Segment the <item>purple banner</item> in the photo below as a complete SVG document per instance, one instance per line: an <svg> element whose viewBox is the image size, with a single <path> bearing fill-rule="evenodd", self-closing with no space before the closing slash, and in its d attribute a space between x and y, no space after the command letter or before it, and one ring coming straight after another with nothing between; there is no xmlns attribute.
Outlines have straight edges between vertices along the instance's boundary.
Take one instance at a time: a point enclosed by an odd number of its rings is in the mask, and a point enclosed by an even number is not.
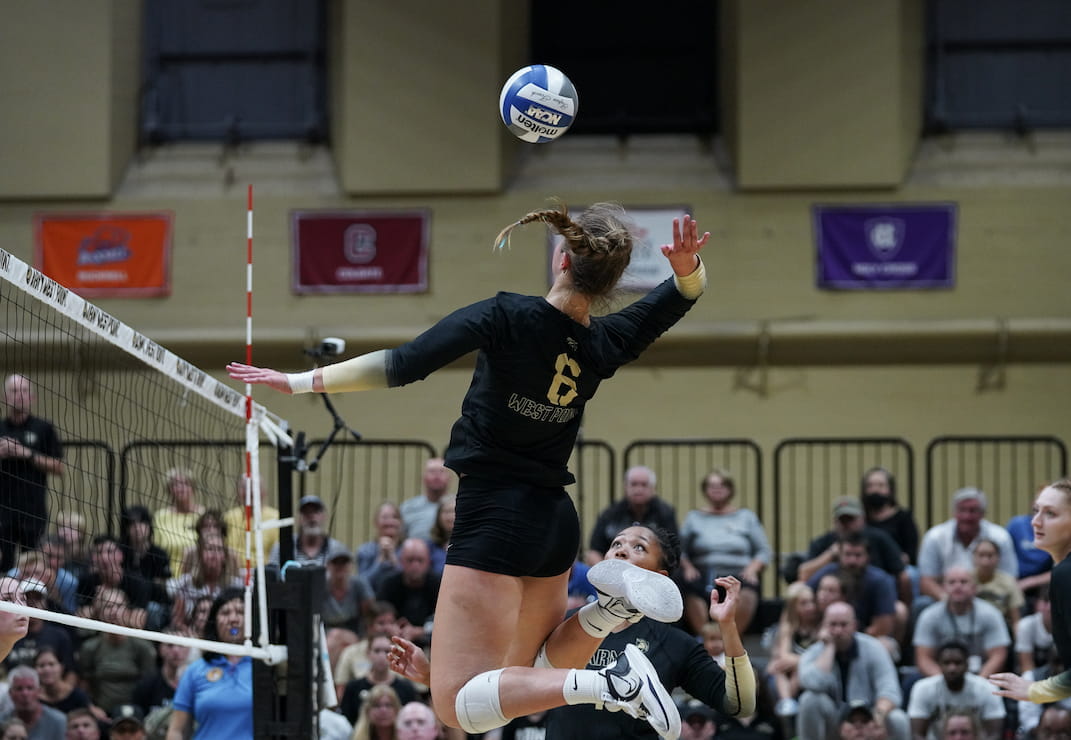
<svg viewBox="0 0 1071 740"><path fill-rule="evenodd" d="M948 288L954 286L956 207L952 202L939 204L853 205L814 206L814 221L817 250L817 283L820 288L862 290Z"/></svg>

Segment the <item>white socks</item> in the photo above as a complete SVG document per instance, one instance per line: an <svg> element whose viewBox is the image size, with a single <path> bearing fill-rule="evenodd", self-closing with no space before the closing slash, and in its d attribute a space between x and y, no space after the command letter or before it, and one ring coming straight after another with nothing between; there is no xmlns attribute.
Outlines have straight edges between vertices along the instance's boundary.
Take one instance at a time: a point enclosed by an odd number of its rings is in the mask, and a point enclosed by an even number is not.
<svg viewBox="0 0 1071 740"><path fill-rule="evenodd" d="M580 625L587 634L596 638L604 638L615 628L624 622L626 618L614 614L605 607L601 602L604 596L600 595L599 600L587 603L578 610L577 615Z"/></svg>
<svg viewBox="0 0 1071 740"><path fill-rule="evenodd" d="M563 693L566 703L570 705L581 704L599 704L602 700L602 696L606 689L606 679L596 671L583 669L571 669L568 675L563 689Z"/></svg>

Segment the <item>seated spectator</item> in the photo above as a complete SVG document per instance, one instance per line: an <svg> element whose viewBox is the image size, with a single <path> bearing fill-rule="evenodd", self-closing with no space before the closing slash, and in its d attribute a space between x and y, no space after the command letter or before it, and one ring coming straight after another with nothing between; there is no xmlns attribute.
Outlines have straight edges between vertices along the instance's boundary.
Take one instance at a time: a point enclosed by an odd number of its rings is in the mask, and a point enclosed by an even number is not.
<svg viewBox="0 0 1071 740"><path fill-rule="evenodd" d="M43 587L45 596L44 607L51 611L64 612L61 596L56 587L56 579L54 571L50 567L48 560L40 550L24 550L18 556L16 566L8 572L8 576Z"/></svg>
<svg viewBox="0 0 1071 740"><path fill-rule="evenodd" d="M146 740L146 718L138 707L131 705L122 705L113 712L111 719L110 737L114 740L123 740L127 738L131 740Z"/></svg>
<svg viewBox="0 0 1071 740"><path fill-rule="evenodd" d="M197 502L198 484L191 471L180 468L171 468L165 474L165 488L171 503L153 513L155 542L168 554L170 571L173 576L182 572L182 558L187 548L196 545L195 524L205 508Z"/></svg>
<svg viewBox="0 0 1071 740"><path fill-rule="evenodd" d="M339 547L325 556L326 580L326 590L321 615L325 628L347 628L362 636L365 632L366 621L374 599L374 593L363 577L355 573L353 556L347 548Z"/></svg>
<svg viewBox="0 0 1071 740"><path fill-rule="evenodd" d="M1034 736L1036 740L1066 740L1071 737L1071 709L1061 704L1053 704L1045 707L1043 711Z"/></svg>
<svg viewBox="0 0 1071 740"><path fill-rule="evenodd" d="M884 736L884 730L878 727L873 711L868 703L858 700L848 703L841 712L839 719L838 732L836 736L839 740L869 740Z"/></svg>
<svg viewBox="0 0 1071 740"><path fill-rule="evenodd" d="M946 595L943 579L944 575L954 566L973 570L972 554L978 540L982 538L990 539L1000 546L1000 562L997 568L1017 578L1018 565L1011 537L1003 527L984 519L987 503L985 494L977 488L962 488L952 496L952 518L932 527L924 534L919 553L920 599L916 607L916 613L929 604L944 599Z"/></svg>
<svg viewBox="0 0 1071 740"><path fill-rule="evenodd" d="M207 594L196 597L193 605L192 613L188 623L185 627L176 627L181 634L197 637L203 636L215 597ZM191 648L190 663L200 658L200 652L195 648Z"/></svg>
<svg viewBox="0 0 1071 740"><path fill-rule="evenodd" d="M892 576L870 564L866 539L861 531L849 531L842 534L838 541L838 560L818 570L808 581L809 586L817 588L820 577L834 573L845 587L846 600L854 606L858 624L862 631L880 640L895 661L899 660L899 639L906 627L908 613L906 606L901 604L897 609L897 588Z"/></svg>
<svg viewBox="0 0 1071 740"><path fill-rule="evenodd" d="M73 709L66 714L66 740L98 740L102 737L99 723L90 710L86 706Z"/></svg>
<svg viewBox="0 0 1071 740"><path fill-rule="evenodd" d="M366 638L367 651L370 661L370 668L364 676L351 680L346 684L340 704L340 712L353 724L357 721L364 698L373 687L379 685L388 686L393 689L403 704L418 699L416 687L408 680L391 671L388 664L388 658L393 644L389 635L376 635Z"/></svg>
<svg viewBox="0 0 1071 740"><path fill-rule="evenodd" d="M735 483L729 472L715 468L700 481L700 491L704 498L702 507L687 512L680 530L682 552L681 567L684 580L689 586L685 594L693 630L708 620L706 612L709 607L709 595L716 577L735 576L742 584L736 611L738 629L743 635L749 627L759 604L761 574L771 560L772 554L766 533L761 522L752 510L735 505Z"/></svg>
<svg viewBox="0 0 1071 740"><path fill-rule="evenodd" d="M78 579L89 569L91 557L91 542L84 518L81 514L71 511L60 511L56 517L56 537L62 545L65 569Z"/></svg>
<svg viewBox="0 0 1071 740"><path fill-rule="evenodd" d="M300 500L298 519L293 538L293 560L302 565L314 564L324 565L327 554L346 547L340 541L329 536L326 526L327 516L325 505L319 497L309 494ZM280 566L280 548L278 542L269 555L269 564Z"/></svg>
<svg viewBox="0 0 1071 740"><path fill-rule="evenodd" d="M861 532L866 540L870 564L893 576L897 585L897 596L905 603L911 603L911 585L899 546L884 531L867 525L863 516L863 510L858 498L844 497L835 500L833 508L833 528L812 540L809 546L805 561L800 564L797 575L798 580L807 581L820 569L839 560L839 537L851 532Z"/></svg>
<svg viewBox="0 0 1071 740"><path fill-rule="evenodd" d="M872 467L864 473L862 479L862 501L867 525L885 531L900 548L905 564L916 564L919 542L919 531L912 512L900 505L896 497L896 481L891 472L881 467Z"/></svg>
<svg viewBox="0 0 1071 740"><path fill-rule="evenodd" d="M968 649L962 642L950 641L942 644L935 653L941 674L920 679L912 687L907 709L914 737L927 737L931 740L938 740L939 719L953 709L966 707L976 712L982 721L984 736L991 740L998 740L1003 728L1006 713L1003 700L994 694L992 685L986 680L967 671Z"/></svg>
<svg viewBox="0 0 1071 740"><path fill-rule="evenodd" d="M400 570L398 553L404 534L404 527L400 511L397 505L389 500L379 504L373 519L373 524L376 534L375 539L362 544L357 548L356 555L358 573L375 589L384 577Z"/></svg>
<svg viewBox="0 0 1071 740"><path fill-rule="evenodd" d="M396 693L388 685L377 685L370 689L361 709L358 719L355 724L352 740L379 740L396 738L395 730L396 722L402 705Z"/></svg>
<svg viewBox="0 0 1071 740"><path fill-rule="evenodd" d="M89 710L96 720L105 720L108 715L93 705L90 696L77 685L77 677L72 673L65 677L66 669L53 650L46 647L37 652L34 662L34 667L38 674L39 686L39 696L43 704L66 714L75 709L82 708Z"/></svg>
<svg viewBox="0 0 1071 740"><path fill-rule="evenodd" d="M342 628L333 628L326 631L326 649L333 679L337 671L338 662L344 650L352 645L361 642L359 636L351 630Z"/></svg>
<svg viewBox="0 0 1071 740"><path fill-rule="evenodd" d="M0 740L28 740L28 730L25 723L21 720L14 716L0 723ZM8 710L0 714L9 713Z"/></svg>
<svg viewBox="0 0 1071 740"><path fill-rule="evenodd" d="M120 545L123 567L127 576L139 582L143 590L148 592L149 601L146 607L150 617L147 625L149 629L161 629L170 619L170 601L166 591L166 583L171 577L169 558L166 552L153 542L153 522L149 510L142 506L130 506L122 512L120 526Z"/></svg>
<svg viewBox="0 0 1071 740"><path fill-rule="evenodd" d="M393 604L397 610L402 636L423 647L430 642L432 622L439 591L440 577L430 572L430 556L427 543L424 539L408 538L402 545L400 558L402 571L384 579L376 592L376 598Z"/></svg>
<svg viewBox="0 0 1071 740"><path fill-rule="evenodd" d="M108 535L99 535L94 538L90 569L79 579L78 594L78 615L88 618L97 594L100 588L118 589L124 593L129 606L146 611L149 603L150 590L144 582L128 573L124 570L122 551L119 542ZM140 624L127 626L144 627L145 621Z"/></svg>
<svg viewBox="0 0 1071 740"><path fill-rule="evenodd" d="M212 534L223 539L225 544L229 542L229 534L227 525L220 510L210 509L203 512L197 519L194 525L194 531L196 543L200 543L206 535ZM197 544L185 548L182 559L182 572L189 572L192 568L197 556ZM228 546L226 551L232 571L238 573L240 568L237 552Z"/></svg>
<svg viewBox="0 0 1071 740"><path fill-rule="evenodd" d="M159 666L149 674L142 677L136 685L131 695L131 703L139 709L145 717L159 708L170 706L183 671L190 662L190 654L191 650L188 646L165 642L161 642L156 644ZM170 634L178 634L177 630L167 628L164 632Z"/></svg>
<svg viewBox="0 0 1071 740"><path fill-rule="evenodd" d="M818 641L801 656L799 666L800 684L802 688L798 721L799 737L811 740L835 740L838 732L838 719L849 702L860 701L871 707L876 723L886 731L890 740L909 740L910 734L908 718L901 708L902 695L897 669L887 651L878 640L857 631L854 610L850 604L838 602L826 608Z"/></svg>
<svg viewBox="0 0 1071 740"><path fill-rule="evenodd" d="M938 647L946 642L957 640L966 644L969 650L968 670L985 678L996 672L1003 670L1011 640L1002 615L994 606L976 597L973 574L965 568L953 567L948 570L944 579L944 588L947 594L946 600L926 607L919 615L914 631L915 665L922 676L935 676L942 673L935 657Z"/></svg>
<svg viewBox="0 0 1071 740"><path fill-rule="evenodd" d="M399 507L407 536L424 539L428 538L436 516L439 502L447 494L452 476L451 471L445 467L444 459L440 457L431 457L425 463L422 476L423 493L403 501Z"/></svg>
<svg viewBox="0 0 1071 740"><path fill-rule="evenodd" d="M432 572L441 576L446 558L446 551L454 525L456 508L456 494L447 494L440 499L434 523L431 528L428 538Z"/></svg>
<svg viewBox="0 0 1071 740"><path fill-rule="evenodd" d="M699 636L702 642L704 649L716 663L724 669L725 661L725 646L720 624L715 621L709 621L701 627Z"/></svg>
<svg viewBox="0 0 1071 740"><path fill-rule="evenodd" d="M143 640L112 633L100 633L84 642L79 651L79 659L82 688L87 691L95 704L110 714L119 704L129 704L135 687L140 678L153 672L156 666L155 651L151 644ZM94 606L93 618L113 624L124 624L123 610L127 609L123 593L115 589L102 588L98 591Z"/></svg>
<svg viewBox="0 0 1071 740"><path fill-rule="evenodd" d="M168 581L167 591L173 605L171 619L172 626L183 628L189 627L194 604L201 597L215 598L226 588L240 585L240 578L234 570L233 559L229 557L224 540L219 534L208 533L198 544L198 555L190 571Z"/></svg>
<svg viewBox="0 0 1071 740"><path fill-rule="evenodd" d="M30 553L38 553L43 559L43 566L51 575L51 579L47 580L38 575L27 574L19 577L36 578L43 581L48 588L50 599L58 605L58 610L68 614L74 614L77 608L77 598L78 578L64 567L65 564L62 545L56 535L44 535L39 542L39 550L23 552L20 556L20 565L16 566L16 571L22 568L21 561L23 556L30 557ZM14 570L8 575L15 575Z"/></svg>
<svg viewBox="0 0 1071 740"><path fill-rule="evenodd" d="M341 699L346 683L354 679L365 676L371 665L367 652L368 640L363 639L343 649L335 665L334 677L338 698ZM381 634L393 637L401 634L401 628L398 622L397 611L391 603L378 601L373 604L371 611L371 619L366 637Z"/></svg>
<svg viewBox="0 0 1071 740"><path fill-rule="evenodd" d="M62 542L56 534L45 534L40 541L40 549L55 576L56 582L55 586L64 612L73 615L77 609L77 592L79 577L69 568L65 558L65 549Z"/></svg>
<svg viewBox="0 0 1071 740"><path fill-rule="evenodd" d="M1021 610L1026 602L1014 576L997 569L1000 556L999 545L993 541L983 537L976 542L973 554L974 573L977 597L993 605L1003 616L1011 634L1016 634Z"/></svg>
<svg viewBox="0 0 1071 740"><path fill-rule="evenodd" d="M66 718L63 713L42 704L39 697L39 680L36 672L31 666L18 666L11 671L7 678L9 685L9 694L13 705L12 709L0 716L0 722L6 722L14 717L18 719L26 726L28 738L58 739L64 737L66 729Z"/></svg>
<svg viewBox="0 0 1071 740"><path fill-rule="evenodd" d="M246 479L243 474L237 478L235 488L235 505L223 513L223 520L227 537L227 544L231 551L235 553L240 562L244 560L246 547L245 539L246 529L246 516L245 495ZM267 503L262 479L259 491L261 521L278 520L280 516L278 509ZM270 528L261 530L264 551L269 554L278 541L279 528ZM255 554L255 544L251 539L250 544L251 549Z"/></svg>
<svg viewBox="0 0 1071 740"><path fill-rule="evenodd" d="M589 567L603 559L613 540L623 530L635 524L647 527L657 527L677 535L679 534L676 509L657 495L657 476L651 468L642 465L631 467L626 471L624 481L624 498L610 505L600 513L592 530L588 548L584 560Z"/></svg>
<svg viewBox="0 0 1071 740"><path fill-rule="evenodd" d="M397 740L438 740L443 737L444 727L429 705L416 701L403 704L396 721L397 735Z"/></svg>
<svg viewBox="0 0 1071 740"><path fill-rule="evenodd" d="M35 657L39 651L47 648L52 650L63 666L64 675L70 674L71 680L78 680L73 673L75 668L74 647L70 631L61 625L34 617L29 617L26 635L15 642L2 664L8 672L17 665L33 666ZM43 609L47 609L44 585L34 579L21 582L20 588L25 596L27 606Z"/></svg>
<svg viewBox="0 0 1071 740"><path fill-rule="evenodd" d="M847 601L847 594L846 587L839 574L829 573L820 578L816 589L814 589L815 599L819 614L819 621L829 606L836 602Z"/></svg>
<svg viewBox="0 0 1071 740"><path fill-rule="evenodd" d="M1020 672L1032 671L1039 666L1047 664L1053 651L1051 604L1047 585L1040 587L1035 602L1035 612L1023 618L1019 621L1015 636L1015 651Z"/></svg>
<svg viewBox="0 0 1071 740"><path fill-rule="evenodd" d="M773 678L777 700L775 711L780 717L795 717L798 712L797 698L800 692L798 673L799 657L817 640L821 622L821 615L818 609L813 590L804 583L796 582L788 587L779 621L771 637L770 659L766 667L766 673Z"/></svg>
<svg viewBox="0 0 1071 740"><path fill-rule="evenodd" d="M997 735L989 736L983 734L983 728L981 720L973 709L965 707L959 707L951 710L939 720L939 740L996 740Z"/></svg>

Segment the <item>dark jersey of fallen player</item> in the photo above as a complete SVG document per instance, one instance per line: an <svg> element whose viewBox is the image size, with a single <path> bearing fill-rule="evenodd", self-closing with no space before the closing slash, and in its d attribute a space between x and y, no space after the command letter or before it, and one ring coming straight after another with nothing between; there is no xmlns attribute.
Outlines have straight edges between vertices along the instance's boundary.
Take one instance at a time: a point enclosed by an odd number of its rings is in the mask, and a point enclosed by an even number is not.
<svg viewBox="0 0 1071 740"><path fill-rule="evenodd" d="M612 633L603 641L587 666L590 670L599 670L617 661L627 644L635 644L651 662L665 688L670 691L678 687L726 716L731 716L726 691L725 672L694 638L676 627L645 618L621 631ZM601 711L589 703L554 708L547 713L547 737L557 740L623 740L657 738L657 733L647 721L633 718L623 711L611 712ZM740 698L736 697L738 707Z"/></svg>
<svg viewBox="0 0 1071 740"><path fill-rule="evenodd" d="M457 473L551 487L567 485L576 481L567 468L585 407L603 380L612 376L619 367L631 361L689 310L695 301L683 297L670 277L646 296L619 311L592 319L586 328L541 298L503 292L450 314L416 339L390 351L385 368L391 387L415 382L471 351L478 350L476 366L458 421L454 424L444 463Z"/></svg>

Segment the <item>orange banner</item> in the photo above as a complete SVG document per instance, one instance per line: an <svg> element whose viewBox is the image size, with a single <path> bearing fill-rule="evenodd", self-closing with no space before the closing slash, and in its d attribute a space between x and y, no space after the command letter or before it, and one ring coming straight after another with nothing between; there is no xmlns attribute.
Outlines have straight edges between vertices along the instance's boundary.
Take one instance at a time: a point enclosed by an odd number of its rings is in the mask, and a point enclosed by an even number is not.
<svg viewBox="0 0 1071 740"><path fill-rule="evenodd" d="M86 297L136 297L165 296L170 294L170 257L172 214L168 212L136 213L50 213L35 215L35 267L52 279Z"/></svg>

